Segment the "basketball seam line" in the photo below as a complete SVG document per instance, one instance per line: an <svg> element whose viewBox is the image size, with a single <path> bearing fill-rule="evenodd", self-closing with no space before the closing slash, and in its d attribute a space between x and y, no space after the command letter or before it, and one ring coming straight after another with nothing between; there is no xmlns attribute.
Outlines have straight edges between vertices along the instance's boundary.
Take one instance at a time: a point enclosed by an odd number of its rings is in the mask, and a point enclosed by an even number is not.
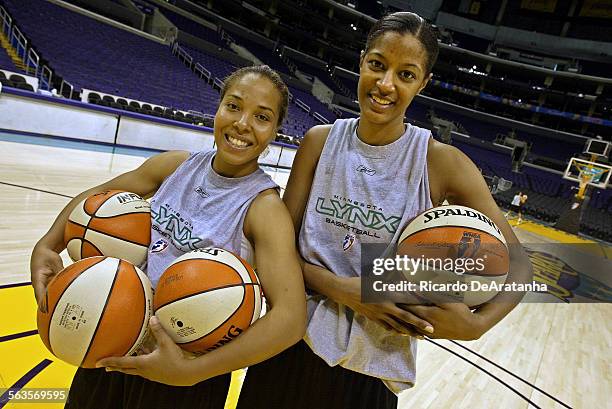
<svg viewBox="0 0 612 409"><path fill-rule="evenodd" d="M259 278L256 273L255 269L250 266L247 265L245 260L244 260L239 256L234 254L247 271L247 273L250 273L249 268L253 269L253 274L258 285L259 284ZM253 324L255 320L255 313L256 309L254 304L254 306L251 313L251 317L249 321L249 325ZM260 305L261 303L261 297L262 299L261 290L261 285L260 288L260 295L259 293ZM261 313L261 304L260 306L260 315ZM250 278L251 274L249 274Z"/></svg>
<svg viewBox="0 0 612 409"><path fill-rule="evenodd" d="M101 219L110 219L116 217L125 215L142 214L150 214L150 212L147 212L140 211L136 212L130 212L122 213L110 216L102 216L94 214L95 215L88 215L93 218L93 217Z"/></svg>
<svg viewBox="0 0 612 409"><path fill-rule="evenodd" d="M508 244L502 241L489 232L478 228L469 226L461 225L456 225L453 224L449 225L443 225L431 227L434 228L455 227L457 227L469 229L476 230L480 232L485 233L489 235L495 239L497 241L502 244L507 248L508 248ZM412 236L420 232L430 229L430 228L423 228L412 233L403 239L402 242L406 240ZM503 232L502 235L503 237Z"/></svg>
<svg viewBox="0 0 612 409"><path fill-rule="evenodd" d="M244 303L246 296L246 288L243 294L241 302L227 318L216 327L205 334L192 341L178 343L176 344L182 345L186 345L197 342L198 341L211 334L220 328L225 324L234 316L235 312L239 310L244 304ZM242 286L244 287L244 283ZM249 320L249 324L250 326L250 322ZM253 308L254 310L254 305Z"/></svg>
<svg viewBox="0 0 612 409"><path fill-rule="evenodd" d="M83 257L83 248L84 244L88 244L92 246L99 254L99 256L105 256L102 252L95 244L90 241L83 238L81 239L81 244L80 259L92 257L92 256L87 257Z"/></svg>
<svg viewBox="0 0 612 409"><path fill-rule="evenodd" d="M107 192L111 192L116 189L110 189L108 190L104 190L100 192L95 193L86 198L83 202L83 209L86 214L93 218L94 217L96 212L107 202L118 194L123 192L125 191L117 191L105 199L97 206L96 210L94 210L93 214L90 214L86 211L85 207L86 208L87 201L95 195L100 194Z"/></svg>
<svg viewBox="0 0 612 409"><path fill-rule="evenodd" d="M79 366L81 366L86 359L90 351L95 339L96 335L108 304L111 295L117 279L121 265L121 261L122 260L118 259L117 267L115 271L115 276L114 274L112 285L111 285L106 298L104 306L101 311L100 316L96 324L96 327L93 333L86 351L81 362ZM105 257L106 259L110 257Z"/></svg>
<svg viewBox="0 0 612 409"><path fill-rule="evenodd" d="M198 260L213 261L226 266L228 267L237 273L239 277L243 284L247 284L242 277L242 276L238 270L233 266L223 261L217 260L218 259L196 258L191 258L189 259L185 259L171 265L172 266L184 263L189 261ZM248 277L250 278L250 274L248 274L248 270L241 261L239 257L234 254L233 252L222 249L221 250L228 252L238 259L238 260L245 269ZM259 285L259 281L257 284ZM256 283L252 283L250 284L254 284Z"/></svg>
<svg viewBox="0 0 612 409"><path fill-rule="evenodd" d="M47 332L48 336L49 348L51 353L55 354L53 350L51 339L51 325L56 308L65 293L70 286L83 272L82 271L77 275L69 282L67 284L61 293L57 298L53 311L49 311L47 303L47 314L50 315ZM104 260L104 258L98 261L90 266L87 267L87 269L91 268L100 263ZM48 289L45 293L47 294Z"/></svg>
<svg viewBox="0 0 612 409"><path fill-rule="evenodd" d="M143 326L149 325L145 321L147 317L147 296L145 288L141 278L137 271L135 266L128 262L128 266L131 268L131 272L135 275L137 279L139 284L140 284L139 289L142 290L142 297L144 300L144 309L141 320L139 328L133 341L129 344L128 349L121 355L124 356L134 347L138 341L140 336L143 331Z"/></svg>
<svg viewBox="0 0 612 409"><path fill-rule="evenodd" d="M233 284L222 286L215 287L211 288L198 292L187 295L181 297L165 303L154 309L155 312L164 307L172 303L188 298L198 295L204 294L215 290L229 288L243 286L241 287L248 286L260 286L260 284L252 283L243 283L237 284Z"/></svg>
<svg viewBox="0 0 612 409"><path fill-rule="evenodd" d="M85 229L85 233L87 233L87 231L92 231L98 233L120 240L133 244L143 247L145 247L148 249L149 245L143 245L145 244L135 242L122 237L120 237L89 227L89 224L94 217L92 217L89 222L87 226L83 226L82 224L74 222L75 221L69 220L68 222L72 223ZM84 240L84 236L83 239L81 240Z"/></svg>

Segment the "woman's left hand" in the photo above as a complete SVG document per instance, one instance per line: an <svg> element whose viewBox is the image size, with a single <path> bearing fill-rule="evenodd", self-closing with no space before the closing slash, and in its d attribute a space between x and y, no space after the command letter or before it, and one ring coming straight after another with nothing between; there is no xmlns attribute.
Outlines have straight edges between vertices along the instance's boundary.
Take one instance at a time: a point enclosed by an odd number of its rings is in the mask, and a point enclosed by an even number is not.
<svg viewBox="0 0 612 409"><path fill-rule="evenodd" d="M127 374L140 376L149 380L175 386L190 386L204 379L196 379L191 370L192 365L189 364L194 360L188 358L183 351L170 337L163 329L156 316L152 316L149 322L150 328L157 342L157 348L150 353L143 355L131 357L116 357L104 358L96 363L96 367L106 367L106 371L118 371Z"/></svg>
<svg viewBox="0 0 612 409"><path fill-rule="evenodd" d="M477 340L486 330L482 318L478 314L471 311L465 304L454 302L452 303L443 303L432 306L399 304L400 308L408 311L431 324L434 328L434 333L427 333L417 329L421 334L430 338L451 339L458 340Z"/></svg>

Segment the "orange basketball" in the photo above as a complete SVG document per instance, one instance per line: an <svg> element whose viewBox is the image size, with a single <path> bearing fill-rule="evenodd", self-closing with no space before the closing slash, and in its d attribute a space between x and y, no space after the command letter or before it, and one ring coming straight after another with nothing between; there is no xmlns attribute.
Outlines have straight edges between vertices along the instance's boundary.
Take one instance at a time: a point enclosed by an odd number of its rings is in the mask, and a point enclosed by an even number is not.
<svg viewBox="0 0 612 409"><path fill-rule="evenodd" d="M144 273L127 261L109 257L91 257L79 261L63 269L49 284L37 313L38 332L43 342L50 352L60 359L68 363L86 368L93 368L98 360L106 357L129 355L136 351L144 340L152 308L152 290L150 281Z"/></svg>
<svg viewBox="0 0 612 409"><path fill-rule="evenodd" d="M71 213L64 232L64 242L71 258L76 261L84 258L101 255L120 258L139 266L145 261L150 241L151 220L149 203L134 193L115 190L110 190L91 195L76 206Z"/></svg>
<svg viewBox="0 0 612 409"><path fill-rule="evenodd" d="M503 234L491 219L482 213L465 206L452 205L433 208L422 213L413 219L401 234L398 244L397 255L406 256L416 261L422 260L418 271L412 271L408 278L419 283L449 284L462 283L445 293L441 291L447 297L464 303L470 306L479 305L491 299L499 292L497 288L505 283L509 268L509 251Z"/></svg>
<svg viewBox="0 0 612 409"><path fill-rule="evenodd" d="M154 311L161 324L177 344L188 351L201 354L215 349L229 342L243 332L260 317L262 301L262 293L258 279L253 269L242 259L231 252L218 248L206 248L196 250L179 257L168 267L160 278L154 297Z"/></svg>

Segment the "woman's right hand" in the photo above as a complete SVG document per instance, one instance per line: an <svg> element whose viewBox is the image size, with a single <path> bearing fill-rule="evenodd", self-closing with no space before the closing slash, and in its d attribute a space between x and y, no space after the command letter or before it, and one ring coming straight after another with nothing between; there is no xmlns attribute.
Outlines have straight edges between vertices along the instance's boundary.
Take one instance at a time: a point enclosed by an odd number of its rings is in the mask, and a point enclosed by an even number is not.
<svg viewBox="0 0 612 409"><path fill-rule="evenodd" d="M37 303L40 305L40 301L44 296L47 286L54 276L64 268L62 259L59 254L52 249L40 243L38 243L33 250L30 261L31 279Z"/></svg>
<svg viewBox="0 0 612 409"><path fill-rule="evenodd" d="M403 335L409 335L421 338L423 337L415 329L415 327L427 333L433 333L434 329L430 323L399 307L394 302L374 303L363 303L361 299L361 278L357 277L348 278L342 277L337 277L339 283L332 298L336 301L347 306L354 311L383 326L388 330L396 332Z"/></svg>

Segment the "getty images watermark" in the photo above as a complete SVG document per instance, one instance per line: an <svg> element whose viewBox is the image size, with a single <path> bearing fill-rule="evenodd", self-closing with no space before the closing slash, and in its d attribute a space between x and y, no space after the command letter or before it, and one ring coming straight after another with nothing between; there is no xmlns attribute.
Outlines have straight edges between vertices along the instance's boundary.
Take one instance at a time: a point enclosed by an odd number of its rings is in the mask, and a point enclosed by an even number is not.
<svg viewBox="0 0 612 409"><path fill-rule="evenodd" d="M515 282L521 280L508 279L509 261L506 250L500 252L499 245L480 244L480 252L473 251L473 247L468 246L462 250L463 256L457 257L457 245L452 246L445 243L428 243L419 249L420 256L397 255L396 249L380 244L366 244L362 246L361 260L362 274L362 301L368 303L391 302L413 304L425 304L441 302L457 302L475 306L488 302L507 302L508 298L496 295L526 294L522 302L560 302L559 298L552 295L551 284L556 286L543 275L527 282ZM582 298L577 302L592 302ZM416 247L408 250L413 251Z"/></svg>
<svg viewBox="0 0 612 409"><path fill-rule="evenodd" d="M414 257L395 255L394 257L384 258L374 258L372 265L372 275L377 276L400 273L407 278L396 282L386 282L382 279L374 281L372 287L375 292L399 291L420 292L493 292L512 291L521 292L532 291L539 292L548 290L546 284L534 282L530 283L504 283L501 276L497 279L486 278L486 268L487 256L476 258L442 258ZM462 279L466 273L474 276L469 279Z"/></svg>

